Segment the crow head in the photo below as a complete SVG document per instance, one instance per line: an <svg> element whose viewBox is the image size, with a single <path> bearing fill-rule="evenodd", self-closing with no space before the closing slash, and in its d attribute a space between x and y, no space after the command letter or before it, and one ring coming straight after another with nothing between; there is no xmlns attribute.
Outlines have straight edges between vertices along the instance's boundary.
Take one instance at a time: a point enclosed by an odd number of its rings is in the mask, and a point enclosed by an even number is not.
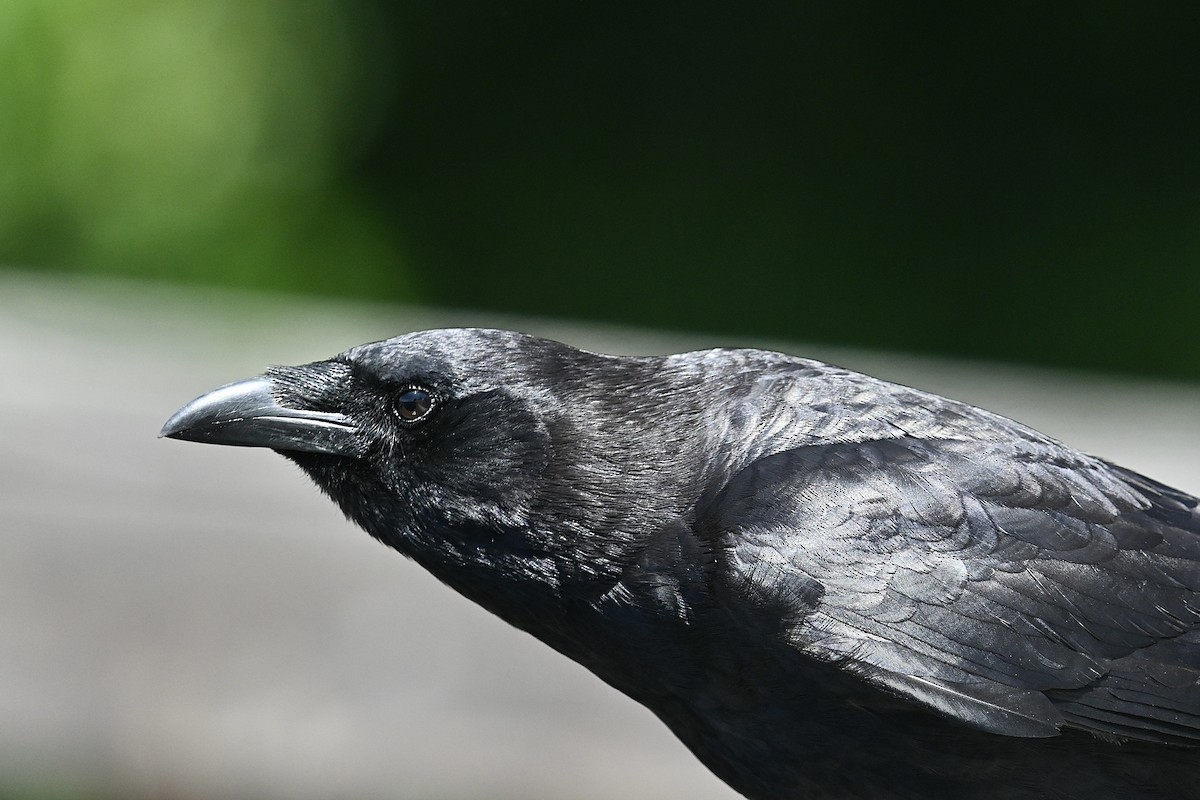
<svg viewBox="0 0 1200 800"><path fill-rule="evenodd" d="M261 376L215 389L182 408L165 424L161 436L212 443L273 448L299 465L354 521L379 540L412 557L444 581L496 613L527 628L526 611L542 619L565 597L591 598L611 587L653 531L684 513L696 481L674 455L700 420L688 402L687 380L672 380L661 358L620 358L589 353L541 339L505 331L462 329L422 332L354 348L329 360L293 367L274 367Z"/></svg>

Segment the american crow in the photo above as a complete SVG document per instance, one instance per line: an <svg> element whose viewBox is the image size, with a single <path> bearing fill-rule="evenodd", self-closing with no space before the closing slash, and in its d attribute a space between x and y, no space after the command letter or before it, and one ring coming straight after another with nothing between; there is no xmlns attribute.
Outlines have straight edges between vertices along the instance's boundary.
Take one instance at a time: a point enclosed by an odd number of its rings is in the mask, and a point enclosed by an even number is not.
<svg viewBox="0 0 1200 800"><path fill-rule="evenodd" d="M355 348L326 361L276 369L203 395L172 416L161 435L197 441L273 448L297 463L358 525L506 621L534 635L652 709L716 775L750 798L1194 798L1200 796L1200 525L1197 499L981 409L818 362L765 351L724 349L659 357L613 357L513 332L469 329L421 332Z"/></svg>

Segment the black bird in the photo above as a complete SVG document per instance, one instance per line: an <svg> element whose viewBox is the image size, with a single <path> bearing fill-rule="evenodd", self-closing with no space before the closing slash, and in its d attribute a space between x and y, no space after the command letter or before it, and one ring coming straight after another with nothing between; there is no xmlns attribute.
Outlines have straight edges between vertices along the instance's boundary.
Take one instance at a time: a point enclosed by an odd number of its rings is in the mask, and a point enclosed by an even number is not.
<svg viewBox="0 0 1200 800"><path fill-rule="evenodd" d="M532 634L651 709L717 775L749 798L1171 798L1200 798L1200 510L1195 498L975 407L810 360L764 351L723 349L659 357L611 357L512 332L469 329L421 332L355 348L326 361L276 369L199 397L168 420L162 436L223 444L271 447L296 462L358 525L506 621Z"/></svg>

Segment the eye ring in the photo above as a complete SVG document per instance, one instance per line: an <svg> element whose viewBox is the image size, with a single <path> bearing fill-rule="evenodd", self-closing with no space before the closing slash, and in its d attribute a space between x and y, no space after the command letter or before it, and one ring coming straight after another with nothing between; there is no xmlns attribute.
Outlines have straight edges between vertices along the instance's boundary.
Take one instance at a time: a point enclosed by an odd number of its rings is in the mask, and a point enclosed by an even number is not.
<svg viewBox="0 0 1200 800"><path fill-rule="evenodd" d="M401 390L393 398L393 408L396 415L404 424L410 425L418 423L427 418L437 404L432 392L420 386L409 386Z"/></svg>

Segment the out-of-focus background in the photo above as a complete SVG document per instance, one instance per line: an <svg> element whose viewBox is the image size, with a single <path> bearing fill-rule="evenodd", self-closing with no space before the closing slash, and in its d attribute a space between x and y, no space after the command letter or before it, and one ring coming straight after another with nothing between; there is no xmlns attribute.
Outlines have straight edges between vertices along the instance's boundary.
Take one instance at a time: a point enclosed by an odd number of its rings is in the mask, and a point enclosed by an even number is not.
<svg viewBox="0 0 1200 800"><path fill-rule="evenodd" d="M730 797L650 716L545 648L489 618L353 529L286 464L271 454L154 441L161 420L192 395L275 362L302 362L409 329L459 323L513 326L596 349L640 353L723 344L769 344L975 401L1185 489L1199 490L1200 342L1200 4L1021 3L910 7L887 3L603 3L8 0L0 6L0 798L377 797Z"/></svg>
<svg viewBox="0 0 1200 800"><path fill-rule="evenodd" d="M1200 378L1195 300L1200 291L1200 5L1186 2L1140 5L1116 2L967 4L685 3L615 8L605 3L182 1L160 3L8 0L0 14L0 261L16 265L609 320L669 329L758 335L1148 374Z"/></svg>

